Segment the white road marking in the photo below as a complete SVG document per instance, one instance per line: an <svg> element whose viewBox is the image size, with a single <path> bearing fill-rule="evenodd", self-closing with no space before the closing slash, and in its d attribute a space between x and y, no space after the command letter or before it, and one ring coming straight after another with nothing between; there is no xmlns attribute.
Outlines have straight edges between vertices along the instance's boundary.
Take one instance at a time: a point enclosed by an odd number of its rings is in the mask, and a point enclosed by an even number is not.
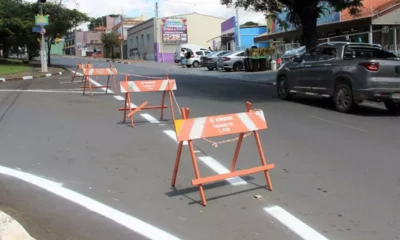
<svg viewBox="0 0 400 240"><path fill-rule="evenodd" d="M101 86L103 85L94 80L90 78L89 79L91 82L92 83L96 86ZM84 75L78 72L75 72L74 70L70 69L70 71L72 71L74 73L76 73L76 75L82 76ZM110 93L113 94L114 92L110 89L108 89L109 94ZM100 88L104 91L106 91L107 89L103 87L104 88Z"/></svg>
<svg viewBox="0 0 400 240"><path fill-rule="evenodd" d="M175 132L172 130L164 130L163 132L173 140L178 143ZM184 141L183 145L188 145L188 142L186 141Z"/></svg>
<svg viewBox="0 0 400 240"><path fill-rule="evenodd" d="M51 90L43 89L0 89L0 92L27 92L44 93L82 93L82 91L72 90ZM103 92L94 92L92 93L97 94L101 93Z"/></svg>
<svg viewBox="0 0 400 240"><path fill-rule="evenodd" d="M197 158L201 161L216 172L216 173L220 174L229 173L230 171L213 158L209 156L202 156ZM225 179L232 185L245 185L248 183L239 177L235 177L233 178Z"/></svg>
<svg viewBox="0 0 400 240"><path fill-rule="evenodd" d="M217 161L211 157L207 156L202 156L204 157L199 157L199 160L219 174L222 174L230 172L230 171ZM248 183L241 178L239 177L235 177L233 178L226 179L230 184L235 185L244 185ZM173 140L178 143L175 132L172 130L164 130L163 132ZM145 114L141 114L141 116L150 122L154 121L154 119L158 123L160 122L157 120L152 116L150 114L144 113ZM119 96L115 96L113 97L120 101L125 100L123 97ZM94 80L89 78L92 83L98 86L101 85L95 81ZM138 107L134 104L130 102L131 108L133 108ZM188 141L184 141L183 145L188 145Z"/></svg>
<svg viewBox="0 0 400 240"><path fill-rule="evenodd" d="M149 114L147 113L144 113L140 114L141 116L151 123L160 123L160 121L159 121L155 118Z"/></svg>
<svg viewBox="0 0 400 240"><path fill-rule="evenodd" d="M59 183L44 179L34 175L2 166L0 166L0 174L11 176L39 187L59 196L76 203L111 220L124 226L131 230L151 239L175 239L180 239L164 231L141 220L119 211L97 201L78 193L64 187Z"/></svg>
<svg viewBox="0 0 400 240"><path fill-rule="evenodd" d="M328 240L327 238L323 236L319 233L285 210L282 208L278 206L274 206L272 207L268 207L264 208L264 210L289 228L303 239L306 240Z"/></svg>
<svg viewBox="0 0 400 240"><path fill-rule="evenodd" d="M120 101L124 101L125 99L121 96L117 95L115 96L114 97L114 98Z"/></svg>
<svg viewBox="0 0 400 240"><path fill-rule="evenodd" d="M330 123L336 125L344 127L351 129L357 130L362 132L366 133L369 131L361 128L360 128L345 124L339 122L333 121L326 119L315 116L309 116L312 118L322 121Z"/></svg>
<svg viewBox="0 0 400 240"><path fill-rule="evenodd" d="M24 80L26 80L33 79L33 76L25 76L21 78Z"/></svg>

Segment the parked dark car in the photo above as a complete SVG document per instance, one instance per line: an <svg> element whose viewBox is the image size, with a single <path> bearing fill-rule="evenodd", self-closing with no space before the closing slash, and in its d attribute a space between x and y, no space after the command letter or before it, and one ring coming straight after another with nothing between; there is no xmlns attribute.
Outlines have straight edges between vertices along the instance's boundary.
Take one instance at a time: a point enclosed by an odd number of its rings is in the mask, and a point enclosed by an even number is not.
<svg viewBox="0 0 400 240"><path fill-rule="evenodd" d="M278 71L276 82L278 96L283 100L289 99L294 95L309 95L330 98L334 101L336 109L341 112L349 112L358 104L366 100L379 102L383 102L388 110L395 113L400 112L400 60L395 54L383 50L380 45L361 43L337 42L331 42L322 44L308 51L300 57L296 58L291 62L284 63Z"/></svg>
<svg viewBox="0 0 400 240"><path fill-rule="evenodd" d="M231 51L225 50L227 51L221 51L213 52L209 54L206 56L201 57L201 66L203 67L207 67L210 71L216 69L218 70L217 65L217 61L219 57L226 54L230 52Z"/></svg>

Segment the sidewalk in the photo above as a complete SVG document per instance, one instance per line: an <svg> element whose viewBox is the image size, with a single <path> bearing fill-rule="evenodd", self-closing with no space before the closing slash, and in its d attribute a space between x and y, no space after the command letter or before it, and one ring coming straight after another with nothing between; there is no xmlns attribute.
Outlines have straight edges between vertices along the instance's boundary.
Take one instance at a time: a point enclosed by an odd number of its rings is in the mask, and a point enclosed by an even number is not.
<svg viewBox="0 0 400 240"><path fill-rule="evenodd" d="M24 229L24 227L13 218L4 212L0 210L0 239L3 240L36 240L30 236L28 232Z"/></svg>

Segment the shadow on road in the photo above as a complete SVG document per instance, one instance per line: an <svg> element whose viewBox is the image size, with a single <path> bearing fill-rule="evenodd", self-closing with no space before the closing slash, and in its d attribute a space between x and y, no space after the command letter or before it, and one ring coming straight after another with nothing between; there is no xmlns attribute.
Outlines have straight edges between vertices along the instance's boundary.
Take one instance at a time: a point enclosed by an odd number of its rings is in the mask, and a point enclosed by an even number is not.
<svg viewBox="0 0 400 240"><path fill-rule="evenodd" d="M373 117L396 117L396 115L392 114L385 109L383 108L379 108L379 106L374 106L362 104L356 107L351 114L354 115L358 116ZM306 98L296 97L293 101L293 103L296 103L309 106L323 109L332 111L336 111L334 105L334 103L330 100L326 99L312 98Z"/></svg>

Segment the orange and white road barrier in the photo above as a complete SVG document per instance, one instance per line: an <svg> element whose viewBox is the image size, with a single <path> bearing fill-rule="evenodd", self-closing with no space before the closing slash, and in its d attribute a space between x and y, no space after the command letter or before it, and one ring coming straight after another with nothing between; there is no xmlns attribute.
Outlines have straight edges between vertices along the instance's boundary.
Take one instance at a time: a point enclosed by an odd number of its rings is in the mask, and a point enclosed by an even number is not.
<svg viewBox="0 0 400 240"><path fill-rule="evenodd" d="M137 112L143 110L157 109L161 109L161 114L160 119L163 120L164 109L168 107L165 104L165 97L168 92L169 101L171 112L172 119L175 120L174 108L172 103L173 93L172 91L177 90L176 82L175 79L169 79L167 74L166 79L142 80L129 81L129 76L125 75L125 81L120 81L120 87L121 93L125 93L125 98L124 107L117 110L124 112L123 121L124 122L126 121L126 117L129 117L131 120L131 125L133 128L134 124L133 115ZM163 92L162 97L161 106L147 106L148 102L147 101L143 103L137 107L131 107L131 93L137 93L140 92Z"/></svg>
<svg viewBox="0 0 400 240"><path fill-rule="evenodd" d="M78 63L76 70L75 70L73 75L71 79L71 83L72 83L74 79L75 79L78 72L80 70L82 73L83 74L83 69L86 68L94 68L92 64L91 65L89 61L88 64L84 64ZM82 75L82 81L84 80L84 76Z"/></svg>
<svg viewBox="0 0 400 240"><path fill-rule="evenodd" d="M264 172L268 189L272 191L272 185L268 170L275 168L275 164L267 164L258 132L259 130L268 129L267 124L262 110L251 110L251 102L246 102L246 112L196 118L188 118L190 110L182 108L181 110L183 118L174 121L177 138L179 143L177 153L171 184L174 188L175 185L184 141L188 141L189 150L192 161L195 174L195 178L191 181L193 186L198 186L202 204L206 206L206 200L203 188L203 184L224 180L231 178L260 172ZM239 133L239 136L229 173L205 177L201 178L197 162L192 141L198 139L236 134ZM238 157L244 136L247 132L253 132L261 162L261 166L239 170L235 170Z"/></svg>
<svg viewBox="0 0 400 240"><path fill-rule="evenodd" d="M85 92L88 87L90 91L90 96L93 96L92 92L92 88L105 88L105 92L107 95L108 90L110 87L109 83L111 78L113 82L114 89L114 93L118 92L117 91L116 83L115 78L114 76L118 74L118 73L117 69L116 69L111 66L109 67L111 68L94 69L96 68L85 68L83 69L84 81L84 85L80 87L83 89L83 95L85 95ZM106 85L102 86L92 86L90 79L91 76L96 76L97 79L99 75L100 76L108 76L107 83Z"/></svg>

